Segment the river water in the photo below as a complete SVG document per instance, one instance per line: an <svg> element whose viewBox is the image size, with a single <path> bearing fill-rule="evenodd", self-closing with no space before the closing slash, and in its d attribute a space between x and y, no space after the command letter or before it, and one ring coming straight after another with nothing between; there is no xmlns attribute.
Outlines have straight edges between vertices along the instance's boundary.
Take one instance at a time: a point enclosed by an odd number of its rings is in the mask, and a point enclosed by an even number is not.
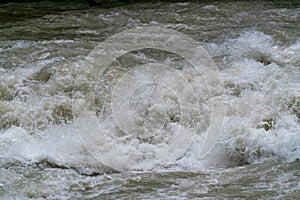
<svg viewBox="0 0 300 200"><path fill-rule="evenodd" d="M0 4L0 199L296 199L300 197L300 5L298 1L232 1L140 2L102 8L90 8L85 1L31 1L23 3ZM177 55L189 48L187 42L177 43L176 36L190 39L202 47L202 55L208 56L214 67L213 78L206 76L207 70L199 74L183 56ZM108 40L106 48L116 45L159 43L165 36L165 31L171 46L170 51L146 47L121 53L118 48L102 49L104 43ZM107 61L93 57L108 52L112 56L119 55L102 72L90 70ZM147 43L147 29L157 34L150 34L152 43ZM210 130L214 130L217 136L209 139ZM125 41L118 40L117 34L123 34Z"/></svg>

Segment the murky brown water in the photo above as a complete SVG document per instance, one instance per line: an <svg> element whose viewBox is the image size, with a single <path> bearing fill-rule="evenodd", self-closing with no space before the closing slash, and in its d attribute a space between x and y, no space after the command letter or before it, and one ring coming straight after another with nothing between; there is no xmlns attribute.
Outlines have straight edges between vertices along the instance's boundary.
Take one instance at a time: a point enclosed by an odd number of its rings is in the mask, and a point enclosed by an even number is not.
<svg viewBox="0 0 300 200"><path fill-rule="evenodd" d="M263 1L251 2L239 1L205 2L190 1L186 2L143 2L107 8L90 8L85 1L63 1L57 2L37 1L35 2L0 4L0 198L5 199L215 199L297 199L300 195L300 165L298 161L300 157L300 20L300 8L298 1ZM180 32L200 43L213 59L217 66L223 82L226 95L225 105L227 109L221 135L212 153L203 160L196 157L201 143L196 139L182 156L171 164L163 162L146 163L145 171L134 167L135 162L126 162L127 170L117 172L104 166L87 151L88 147L80 140L73 122L72 96L77 71L87 55L101 42L113 35L132 28L153 26L164 27ZM182 58L170 53L148 49L131 52L114 62L104 81L98 84L99 101L96 106L102 105L102 101L108 104L111 88L125 71L140 63L156 62L174 66L186 73L193 88L206 100L205 92L201 93L202 83L188 69L184 71L187 64ZM159 103L161 98L154 102L144 95L143 91L156 95L154 88L138 89L130 104L137 114L135 119L143 115L143 123L154 122L140 113L143 106ZM100 123L108 129L116 143L130 144L125 152L137 143L130 142L128 138L112 124L110 118L101 114L102 110L94 107L95 116L100 117ZM182 126L181 118L174 117L178 108L173 94L168 96L171 102L160 107L170 116L163 126L170 138L172 127ZM145 149L160 145L168 139L141 139ZM211 116L206 110L205 103L200 117L204 125ZM90 92L80 88L79 93L86 95ZM143 74L138 78L142 80L148 78Z"/></svg>

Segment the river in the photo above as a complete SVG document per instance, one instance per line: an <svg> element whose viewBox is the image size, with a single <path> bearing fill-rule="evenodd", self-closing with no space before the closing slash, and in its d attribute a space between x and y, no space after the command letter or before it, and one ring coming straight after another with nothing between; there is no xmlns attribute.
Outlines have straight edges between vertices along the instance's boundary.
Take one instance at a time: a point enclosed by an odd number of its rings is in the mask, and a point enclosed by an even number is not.
<svg viewBox="0 0 300 200"><path fill-rule="evenodd" d="M298 199L300 194L300 5L298 1L185 1L180 2L164 1L139 1L128 4L110 5L104 8L89 7L86 1L34 1L0 4L0 199Z"/></svg>

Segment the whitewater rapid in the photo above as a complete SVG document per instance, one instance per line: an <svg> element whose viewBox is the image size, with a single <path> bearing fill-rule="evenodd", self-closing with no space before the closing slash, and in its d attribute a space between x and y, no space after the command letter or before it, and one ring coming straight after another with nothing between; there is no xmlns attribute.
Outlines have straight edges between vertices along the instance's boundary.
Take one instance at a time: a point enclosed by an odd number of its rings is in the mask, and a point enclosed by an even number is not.
<svg viewBox="0 0 300 200"><path fill-rule="evenodd" d="M199 134L184 154L172 164L180 168L200 169L204 168L252 163L267 159L282 159L288 161L299 159L300 128L299 123L300 109L299 105L300 97L299 65L300 59L300 41L288 46L280 46L271 36L255 30L249 30L241 33L239 37L227 40L222 43L208 43L203 46L212 57L225 56L218 64L219 69L226 92L224 103L226 107L226 115L223 124L219 124L223 128L214 150L204 159L199 159L197 155L203 138ZM72 86L76 69L80 67L81 61L67 62L51 69L46 68L50 64L54 65L65 59L62 56L51 58L50 53L35 52L32 58L37 59L33 63L32 67L2 68L1 75L1 96L8 99L1 102L1 157L8 160L15 159L22 162L38 163L45 161L61 166L74 168L85 171L98 171L107 170L87 149L85 145L81 140L73 123L72 102ZM142 102L149 102L149 93L153 95L150 104L160 105L157 109L165 109L171 115L175 116L178 111L176 107L176 96L165 90L170 99L169 103L159 97L155 97L155 90L151 85L136 91L134 106L142 105L141 109L137 107L135 112L142 112L143 108ZM179 121L172 119L156 141L139 143L134 136L126 135L131 141L124 140L124 150L130 156L132 145L142 145L143 151L150 151L158 145L164 145L172 135L172 130L182 126ZM70 40L63 41L52 40L35 44L25 41L12 42L10 49L40 48L39 46L73 45L74 41ZM105 116L100 117L100 123L117 144L123 137L115 123L111 112ZM211 96L206 96L208 91L197 91L204 102L200 117L204 131L209 125L210 110L204 106ZM169 166L162 159L161 163L146 163L141 167L134 166L135 162L127 159L126 168L131 170L160 168ZM201 79L190 72L186 63L180 63L183 67L182 71L188 74L191 85L195 88L206 90ZM139 53L132 56L140 62L148 62L154 57L145 53ZM178 79L172 79L167 73L160 78L165 81L170 81L169 85L181 86L185 83L178 84ZM147 73L139 73L127 84L134 84L140 80L144 80ZM107 95L99 85L100 100L107 101ZM150 123L162 123L159 119L159 111L153 111L157 120ZM175 64L167 58L162 60L163 64ZM96 127L86 127L86 131L95 131ZM192 115L194 106L191 105L188 112ZM88 125L89 119L82 118L83 123ZM190 126L185 131L198 131ZM111 74L116 77L121 76L112 70ZM23 63L32 63L31 59L27 58ZM163 93L164 88L159 88L159 94ZM110 156L115 156L112 148ZM121 117L117 120L125 120Z"/></svg>

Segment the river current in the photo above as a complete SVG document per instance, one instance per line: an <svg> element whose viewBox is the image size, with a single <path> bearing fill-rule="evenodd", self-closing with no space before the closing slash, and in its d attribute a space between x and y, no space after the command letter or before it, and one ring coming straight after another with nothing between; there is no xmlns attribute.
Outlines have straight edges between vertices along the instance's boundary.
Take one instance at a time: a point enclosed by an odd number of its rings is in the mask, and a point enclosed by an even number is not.
<svg viewBox="0 0 300 200"><path fill-rule="evenodd" d="M0 199L298 199L300 195L300 7L299 1L184 1L180 2L164 1L147 1L116 5L111 4L103 8L88 6L86 1L34 1L0 4ZM191 52L198 52L199 59L195 59Z"/></svg>

